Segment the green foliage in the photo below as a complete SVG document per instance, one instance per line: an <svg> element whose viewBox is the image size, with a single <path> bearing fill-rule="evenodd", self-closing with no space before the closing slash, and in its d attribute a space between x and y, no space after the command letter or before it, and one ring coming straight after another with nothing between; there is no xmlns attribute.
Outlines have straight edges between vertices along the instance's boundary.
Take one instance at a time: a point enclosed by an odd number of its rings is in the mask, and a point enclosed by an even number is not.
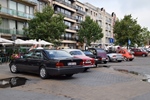
<svg viewBox="0 0 150 100"><path fill-rule="evenodd" d="M89 44L90 46L91 42L95 42L97 40L101 39L103 37L102 30L99 25L95 22L88 16L87 15L85 21L81 22L80 27L80 29L78 33L79 39L80 42L83 43L87 43L88 46Z"/></svg>
<svg viewBox="0 0 150 100"><path fill-rule="evenodd" d="M131 41L131 45L134 45L135 43L139 44L137 43L140 42L139 35L142 31L141 27L138 23L137 25L137 21L136 19L132 19L132 16L130 15L125 15L127 16L123 16L125 17L119 21L118 19L116 22L114 28L114 32L116 41L115 44L123 45L127 45L127 42L129 38Z"/></svg>
<svg viewBox="0 0 150 100"><path fill-rule="evenodd" d="M48 41L55 44L59 44L60 43L60 39L61 35L65 33L66 26L63 21L64 21L64 16L63 16L60 14L54 14L54 11L52 7L50 6L46 6L43 10L42 12L37 12L35 13L35 17L31 20L28 22L29 26L28 29L25 29L26 35L28 37L32 39L40 39Z"/></svg>
<svg viewBox="0 0 150 100"><path fill-rule="evenodd" d="M150 39L150 33L147 28L143 28L141 33L140 33L138 37L139 37L140 41L136 41L140 44L137 44L140 46L148 44L147 43Z"/></svg>

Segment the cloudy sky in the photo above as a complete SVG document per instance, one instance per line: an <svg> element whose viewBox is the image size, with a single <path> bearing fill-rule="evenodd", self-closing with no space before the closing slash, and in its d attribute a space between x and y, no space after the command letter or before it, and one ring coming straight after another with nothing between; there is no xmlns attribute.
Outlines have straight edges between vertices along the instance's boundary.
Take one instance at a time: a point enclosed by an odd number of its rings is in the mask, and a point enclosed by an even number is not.
<svg viewBox="0 0 150 100"><path fill-rule="evenodd" d="M131 14L133 19L136 19L137 17L137 23L141 25L143 27L147 27L150 32L150 0L77 0L83 3L87 2L97 7L102 8L102 6L105 10L107 12L111 14L113 12L115 12L117 16L119 19L123 19L124 15L128 15Z"/></svg>

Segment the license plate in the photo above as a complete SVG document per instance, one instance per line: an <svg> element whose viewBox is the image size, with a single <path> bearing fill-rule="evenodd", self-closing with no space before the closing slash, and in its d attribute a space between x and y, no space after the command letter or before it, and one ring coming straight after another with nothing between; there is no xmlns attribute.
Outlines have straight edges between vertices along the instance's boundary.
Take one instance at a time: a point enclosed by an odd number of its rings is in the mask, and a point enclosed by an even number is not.
<svg viewBox="0 0 150 100"><path fill-rule="evenodd" d="M86 60L85 63L91 63L91 61L90 60Z"/></svg>
<svg viewBox="0 0 150 100"><path fill-rule="evenodd" d="M76 62L69 62L68 65L76 65Z"/></svg>
<svg viewBox="0 0 150 100"><path fill-rule="evenodd" d="M102 60L106 60L106 58L102 58Z"/></svg>

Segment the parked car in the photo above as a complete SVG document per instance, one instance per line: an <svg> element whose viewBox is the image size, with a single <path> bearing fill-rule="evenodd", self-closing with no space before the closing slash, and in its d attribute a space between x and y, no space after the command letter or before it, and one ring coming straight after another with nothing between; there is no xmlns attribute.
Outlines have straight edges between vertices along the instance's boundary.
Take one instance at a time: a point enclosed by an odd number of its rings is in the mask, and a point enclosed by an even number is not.
<svg viewBox="0 0 150 100"><path fill-rule="evenodd" d="M67 52L77 58L79 58L83 60L83 67L85 67L85 70L83 71L87 71L90 67L91 68L95 67L95 60L92 58L85 55L81 50L77 49L61 49Z"/></svg>
<svg viewBox="0 0 150 100"><path fill-rule="evenodd" d="M87 49L93 53L93 54L97 56L102 57L102 63L106 64L108 61L107 53L104 49L100 48L89 48Z"/></svg>
<svg viewBox="0 0 150 100"><path fill-rule="evenodd" d="M94 55L91 51L87 50L83 50L83 51L85 55L95 59L95 64L97 68L97 65L102 63L102 57L100 56Z"/></svg>
<svg viewBox="0 0 150 100"><path fill-rule="evenodd" d="M148 52L145 50L137 48L132 49L130 50L134 52L134 56L141 56L145 57L148 56Z"/></svg>
<svg viewBox="0 0 150 100"><path fill-rule="evenodd" d="M119 49L121 50L117 52L120 53L123 55L125 61L132 61L134 59L134 55L126 49Z"/></svg>
<svg viewBox="0 0 150 100"><path fill-rule="evenodd" d="M113 61L118 62L122 62L124 59L123 55L119 53L107 53L107 55L110 63L111 62Z"/></svg>
<svg viewBox="0 0 150 100"><path fill-rule="evenodd" d="M150 53L150 48L143 48L146 52Z"/></svg>
<svg viewBox="0 0 150 100"><path fill-rule="evenodd" d="M28 53L24 55L19 58L13 59L12 60L9 65L10 69L10 70L12 73L23 72L28 72L35 73L39 74L41 78L45 79L46 78L50 75L57 76L61 75L65 75L69 77L70 77L74 74L81 72L85 71L84 70L83 64L83 60L79 58L76 58L74 57L62 50L51 50L39 49L35 49L28 52Z"/></svg>

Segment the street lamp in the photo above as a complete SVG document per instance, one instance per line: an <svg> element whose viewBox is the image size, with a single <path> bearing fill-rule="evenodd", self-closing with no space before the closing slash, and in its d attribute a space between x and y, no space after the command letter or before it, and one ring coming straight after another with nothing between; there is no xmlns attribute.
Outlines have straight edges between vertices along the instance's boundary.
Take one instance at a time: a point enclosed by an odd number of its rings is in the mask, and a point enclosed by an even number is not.
<svg viewBox="0 0 150 100"><path fill-rule="evenodd" d="M15 46L16 34L12 34L11 38L13 41L13 53L15 53Z"/></svg>

